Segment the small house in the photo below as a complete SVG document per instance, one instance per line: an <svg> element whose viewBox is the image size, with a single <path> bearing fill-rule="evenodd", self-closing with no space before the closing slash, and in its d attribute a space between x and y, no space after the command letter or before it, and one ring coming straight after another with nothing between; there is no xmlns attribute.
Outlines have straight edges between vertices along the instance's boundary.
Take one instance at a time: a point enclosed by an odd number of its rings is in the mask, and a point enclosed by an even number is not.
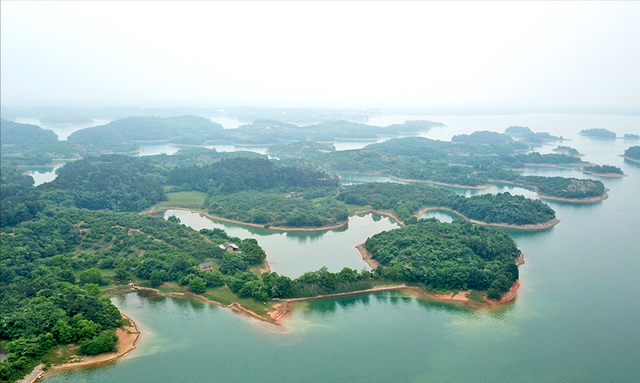
<svg viewBox="0 0 640 383"><path fill-rule="evenodd" d="M212 262L205 262L197 265L197 267L201 270L205 271L206 270L212 270L214 266Z"/></svg>
<svg viewBox="0 0 640 383"><path fill-rule="evenodd" d="M227 252L231 252L236 251L239 249L238 246L232 243L225 242L219 246L221 249Z"/></svg>

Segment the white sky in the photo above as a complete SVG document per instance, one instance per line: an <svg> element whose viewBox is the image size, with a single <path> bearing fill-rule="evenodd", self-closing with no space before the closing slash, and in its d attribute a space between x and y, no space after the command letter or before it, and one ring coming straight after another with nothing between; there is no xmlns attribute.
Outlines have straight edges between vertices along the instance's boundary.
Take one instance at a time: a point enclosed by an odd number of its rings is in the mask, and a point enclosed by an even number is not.
<svg viewBox="0 0 640 383"><path fill-rule="evenodd" d="M215 106L400 107L442 106L452 107L479 106L621 108L640 110L640 2L603 3L597 2L268 2L1 2L1 101L4 106L64 105L71 106Z"/></svg>

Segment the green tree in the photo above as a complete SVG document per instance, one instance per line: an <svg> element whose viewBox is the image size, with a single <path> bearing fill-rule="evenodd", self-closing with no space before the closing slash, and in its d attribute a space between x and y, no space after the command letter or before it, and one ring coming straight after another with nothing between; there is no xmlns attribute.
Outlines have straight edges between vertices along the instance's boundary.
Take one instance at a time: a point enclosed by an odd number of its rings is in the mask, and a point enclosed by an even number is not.
<svg viewBox="0 0 640 383"><path fill-rule="evenodd" d="M115 351L118 338L114 331L104 331L94 338L92 339L86 340L81 343L80 352L85 355L96 355L101 353Z"/></svg>
<svg viewBox="0 0 640 383"><path fill-rule="evenodd" d="M189 290L197 294L201 294L205 292L206 290L206 285L204 279L203 279L199 277L194 277L189 283Z"/></svg>
<svg viewBox="0 0 640 383"><path fill-rule="evenodd" d="M98 268L90 268L80 273L79 278L81 284L85 284L90 283L100 285L106 285L107 283L105 279L102 276Z"/></svg>
<svg viewBox="0 0 640 383"><path fill-rule="evenodd" d="M157 287L161 285L163 283L166 272L165 270L161 269L157 269L153 271L152 270L150 277L150 282L152 287Z"/></svg>

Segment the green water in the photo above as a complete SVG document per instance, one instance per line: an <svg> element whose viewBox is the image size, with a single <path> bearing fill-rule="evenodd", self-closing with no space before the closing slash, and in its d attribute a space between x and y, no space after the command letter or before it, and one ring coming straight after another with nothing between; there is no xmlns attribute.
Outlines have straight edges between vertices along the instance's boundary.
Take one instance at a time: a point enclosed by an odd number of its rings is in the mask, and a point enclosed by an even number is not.
<svg viewBox="0 0 640 383"><path fill-rule="evenodd" d="M144 297L134 293L112 298L115 304L138 323L142 332L137 349L119 361L106 367L51 376L45 382L351 382L640 382L640 166L618 157L626 148L639 143L620 140L606 142L584 139L571 132L593 127L578 118L572 131L562 133L546 130L573 139L564 143L587 155L584 160L621 167L631 177L618 179L587 176L571 171L537 169L529 174L560 175L601 179L609 190L610 198L598 204L574 204L549 201L561 222L551 229L540 232L510 232L525 255L526 264L520 267L521 287L515 302L499 308L477 310L441 303L424 301L393 291L298 303L291 315L284 320L286 333L276 332L272 327L222 308L186 299ZM353 218L347 230L301 235L286 233L268 234L261 231L223 224L232 236L254 236L267 251L276 271L294 276L306 269L314 269L314 260L321 259L332 269L340 266L331 249L349 266L348 254L343 252L338 242L350 247L364 240L350 233L362 235L395 226L384 218L376 221L370 216ZM339 235L346 236L332 246L324 247L324 241ZM619 128L618 134L639 132L628 126ZM295 243L305 243L296 252ZM528 123L535 131L546 131ZM571 120L557 118L558 123ZM526 123L514 120L513 125ZM207 225L221 225L203 221Z"/></svg>
<svg viewBox="0 0 640 383"><path fill-rule="evenodd" d="M266 252L268 261L272 270L280 274L295 278L308 271L314 271L326 266L330 272L337 272L346 267L358 270L371 269L363 260L361 255L355 246L363 242L369 237L379 232L399 227L396 223L387 217L370 214L350 217L348 225L334 230L312 231L295 231L287 232L251 227L219 221L213 221L199 214L178 210L169 210L164 214L165 218L174 215L179 218L181 222L197 230L217 228L224 229L229 236L243 238L252 237L256 239Z"/></svg>

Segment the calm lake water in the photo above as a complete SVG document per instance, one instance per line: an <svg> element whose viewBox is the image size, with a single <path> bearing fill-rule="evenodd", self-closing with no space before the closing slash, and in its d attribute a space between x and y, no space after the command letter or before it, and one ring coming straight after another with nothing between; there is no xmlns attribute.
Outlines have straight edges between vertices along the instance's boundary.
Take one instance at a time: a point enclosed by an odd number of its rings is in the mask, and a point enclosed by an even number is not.
<svg viewBox="0 0 640 383"><path fill-rule="evenodd" d="M246 381L287 382L341 382L345 381L409 382L640 382L640 240L640 166L620 158L625 149L639 142L590 140L576 135L582 129L602 126L619 134L640 132L640 117L621 116L517 115L505 116L483 116L429 117L449 125L433 136L487 129L502 131L510 125L523 125L572 139L563 143L579 150L587 161L621 167L630 178L600 178L610 190L608 200L595 204L575 204L546 201L556 212L561 223L543 232L509 231L525 255L526 263L520 267L521 288L515 302L498 308L479 310L417 299L396 291L311 301L297 304L292 314L283 321L289 333L280 333L254 319L235 314L229 310L187 299L147 297L134 293L112 298L115 304L137 322L142 332L137 349L117 362L105 367L51 376L45 382L175 382L242 382ZM353 246L374 233L396 226L386 218L376 221L373 216L352 217L348 229L316 233L273 233L214 222L182 212L172 212L194 228L223 227L232 235L257 238L268 254L274 270L291 277L326 264L333 271L343 266L364 268ZM528 174L585 177L574 171L535 169ZM513 194L528 192L504 186Z"/></svg>

